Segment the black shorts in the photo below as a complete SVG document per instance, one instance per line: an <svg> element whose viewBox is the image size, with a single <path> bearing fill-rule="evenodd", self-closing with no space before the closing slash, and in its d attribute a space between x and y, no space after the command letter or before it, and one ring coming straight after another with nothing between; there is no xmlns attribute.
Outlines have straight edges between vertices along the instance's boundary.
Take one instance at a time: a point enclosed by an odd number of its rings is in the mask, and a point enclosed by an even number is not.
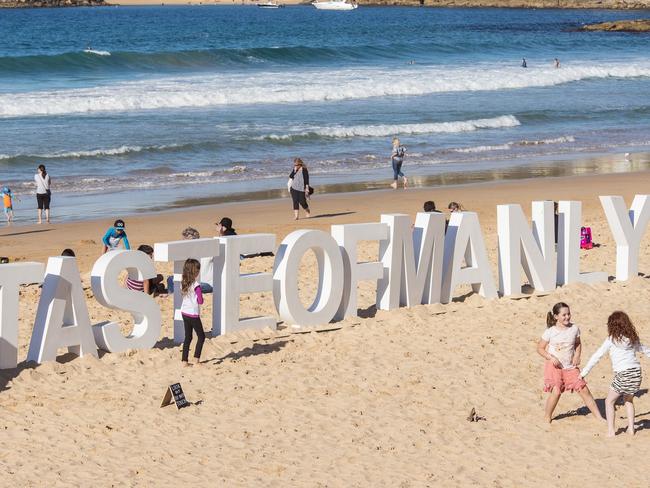
<svg viewBox="0 0 650 488"><path fill-rule="evenodd" d="M37 202L38 206L37 208L41 210L47 210L50 208L50 204L51 196L48 194L42 194L38 193L36 194L37 198Z"/></svg>

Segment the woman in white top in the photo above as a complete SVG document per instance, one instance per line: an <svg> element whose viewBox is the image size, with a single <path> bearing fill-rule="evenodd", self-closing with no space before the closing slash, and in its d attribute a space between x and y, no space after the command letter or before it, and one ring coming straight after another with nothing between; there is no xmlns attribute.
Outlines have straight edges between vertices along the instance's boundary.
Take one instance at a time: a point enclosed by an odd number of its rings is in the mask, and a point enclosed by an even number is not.
<svg viewBox="0 0 650 488"><path fill-rule="evenodd" d="M34 177L36 187L36 191L38 210L38 224L42 224L42 211L45 210L46 222L50 223L50 217L49 213L51 196L50 186L51 182L50 176L46 172L45 166L41 164L38 166L38 170Z"/></svg>
<svg viewBox="0 0 650 488"><path fill-rule="evenodd" d="M633 399L641 384L642 376L640 363L636 356L636 352L641 352L650 358L650 349L641 343L637 332L628 315L621 311L615 311L608 317L608 336L599 349L594 353L581 373L582 377L586 376L608 350L615 375L605 402L609 437L615 436L615 402L623 394L628 421L628 435L634 435L634 422L635 414Z"/></svg>

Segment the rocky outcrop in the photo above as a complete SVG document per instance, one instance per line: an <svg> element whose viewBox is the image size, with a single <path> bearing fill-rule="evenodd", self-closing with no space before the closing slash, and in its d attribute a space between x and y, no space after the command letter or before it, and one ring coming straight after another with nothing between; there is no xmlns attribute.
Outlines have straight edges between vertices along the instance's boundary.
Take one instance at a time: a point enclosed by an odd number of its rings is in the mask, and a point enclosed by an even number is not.
<svg viewBox="0 0 650 488"><path fill-rule="evenodd" d="M650 0L358 0L359 5L409 5L413 6L420 5L430 7L470 7L511 8L555 8L572 9L576 8L603 9L646 9L650 8Z"/></svg>
<svg viewBox="0 0 650 488"><path fill-rule="evenodd" d="M108 5L102 0L0 0L0 8L28 8L51 7L68 7L91 6L101 6Z"/></svg>
<svg viewBox="0 0 650 488"><path fill-rule="evenodd" d="M650 32L650 19L644 19L640 20L618 21L586 25L581 28L581 30L590 31L611 31L634 32Z"/></svg>

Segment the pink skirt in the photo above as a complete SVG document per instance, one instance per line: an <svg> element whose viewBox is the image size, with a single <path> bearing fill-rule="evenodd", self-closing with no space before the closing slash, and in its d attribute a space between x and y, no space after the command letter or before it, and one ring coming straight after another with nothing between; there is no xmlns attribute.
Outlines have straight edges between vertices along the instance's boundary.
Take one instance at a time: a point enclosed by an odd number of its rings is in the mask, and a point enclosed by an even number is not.
<svg viewBox="0 0 650 488"><path fill-rule="evenodd" d="M551 361L547 360L544 366L544 392L551 392L556 386L561 393L567 390L572 392L579 391L587 385L584 379L580 375L580 371L578 368L566 369L555 367Z"/></svg>

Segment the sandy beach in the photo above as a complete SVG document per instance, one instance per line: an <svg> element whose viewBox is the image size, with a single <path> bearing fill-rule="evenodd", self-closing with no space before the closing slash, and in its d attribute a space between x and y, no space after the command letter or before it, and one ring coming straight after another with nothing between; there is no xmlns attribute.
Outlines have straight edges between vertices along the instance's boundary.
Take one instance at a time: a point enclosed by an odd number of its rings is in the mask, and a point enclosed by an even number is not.
<svg viewBox="0 0 650 488"><path fill-rule="evenodd" d="M378 312L374 306L374 287L362 283L359 296L360 317L297 333L280 324L277 332L241 333L206 339L201 367L181 368L179 348L171 344L171 299L159 297L164 319L162 336L156 349L80 359L69 354L37 367L24 364L39 293L35 285L21 289L19 369L0 371L0 408L6 448L0 457L2 486L160 486L168 482L223 486L582 486L647 486L646 458L650 450L650 398L646 379L636 401L638 435L605 439L606 427L589 417L577 394L563 394L551 426L543 424L542 360L534 351L547 312L557 300L567 301L582 332L583 365L605 337L605 319L615 308L627 311L634 320L642 339L650 341L646 299L650 284L644 274L627 282L564 286L547 295L487 301L460 286L452 303ZM377 222L381 213L416 213L429 198L441 208L453 200L478 213L496 278L496 204L520 203L529 216L532 199L582 200L584 225L590 225L599 248L581 252L581 270L614 273L616 250L597 195L623 195L627 202L650 187L650 173L536 179L427 189L314 195L312 219L293 221L289 200L227 204L126 218L131 245L176 240L184 227L195 226L205 238L214 234L214 223L224 216L231 216L238 233L271 232L280 240L297 228L329 230L331 224ZM93 263L101 251L101 235L113 219L0 229L0 254L13 260L44 260L69 246L76 251L85 287ZM612 375L608 358L603 358L587 379L601 409ZM242 316L275 313L270 292L241 297ZM191 406L178 411L172 406L159 408L166 386L180 381ZM314 293L313 262L306 257L300 279L304 300ZM100 307L86 290L92 322L127 317ZM273 257L243 260L243 271L271 271ZM646 237L641 244L639 270L650 273L650 246ZM377 245L363 244L359 260L376 260ZM206 331L210 328L211 298L202 313ZM486 420L467 422L472 407ZM169 274L170 267L157 265L159 272Z"/></svg>

